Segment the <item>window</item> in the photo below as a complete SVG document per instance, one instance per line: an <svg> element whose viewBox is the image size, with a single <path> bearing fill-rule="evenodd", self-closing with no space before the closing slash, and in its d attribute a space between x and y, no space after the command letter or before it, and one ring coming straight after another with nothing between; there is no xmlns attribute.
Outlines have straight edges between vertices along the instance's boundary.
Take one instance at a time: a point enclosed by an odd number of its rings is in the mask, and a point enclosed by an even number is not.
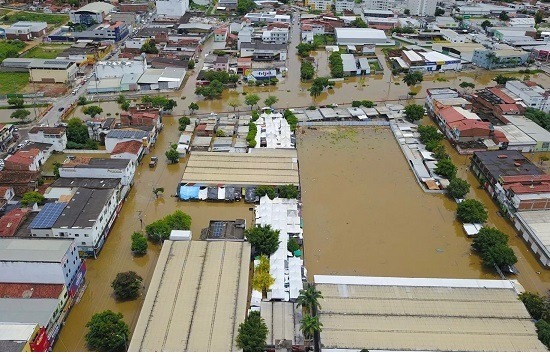
<svg viewBox="0 0 550 354"><path fill-rule="evenodd" d="M36 237L36 234L32 234L33 237Z"/></svg>
<svg viewBox="0 0 550 354"><path fill-rule="evenodd" d="M84 234L84 237L89 237L89 234Z"/></svg>
<svg viewBox="0 0 550 354"><path fill-rule="evenodd" d="M79 237L79 234L75 234L75 237Z"/></svg>
<svg viewBox="0 0 550 354"><path fill-rule="evenodd" d="M542 148L544 149L548 149L550 146L550 142L545 142L542 144Z"/></svg>
<svg viewBox="0 0 550 354"><path fill-rule="evenodd" d="M86 242L82 242L82 245L86 245Z"/></svg>

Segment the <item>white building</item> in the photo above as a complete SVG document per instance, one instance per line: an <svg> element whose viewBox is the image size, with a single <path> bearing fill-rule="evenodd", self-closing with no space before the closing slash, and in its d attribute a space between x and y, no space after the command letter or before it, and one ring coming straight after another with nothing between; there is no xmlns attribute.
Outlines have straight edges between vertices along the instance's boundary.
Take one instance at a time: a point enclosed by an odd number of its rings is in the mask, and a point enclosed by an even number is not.
<svg viewBox="0 0 550 354"><path fill-rule="evenodd" d="M315 10L322 10L320 11L330 10L333 3L333 1L331 0L306 0L305 4L311 8Z"/></svg>
<svg viewBox="0 0 550 354"><path fill-rule="evenodd" d="M440 32L442 34L444 39L452 43L463 43L470 42L470 40L464 35L460 34L455 31L451 29L441 29Z"/></svg>
<svg viewBox="0 0 550 354"><path fill-rule="evenodd" d="M511 92L515 95L522 99L526 106L532 108L544 111L546 113L550 112L550 99L544 96L544 90L537 86L527 86L522 82L518 80L512 80L505 83L507 84L504 86Z"/></svg>
<svg viewBox="0 0 550 354"><path fill-rule="evenodd" d="M281 113L262 113L255 123L258 128L255 139L258 144L257 148L286 148L291 149L295 148L291 138L292 134L288 123Z"/></svg>
<svg viewBox="0 0 550 354"><path fill-rule="evenodd" d="M157 13L159 16L168 17L179 18L183 16L189 8L189 0L156 0L155 3L156 3Z"/></svg>
<svg viewBox="0 0 550 354"><path fill-rule="evenodd" d="M67 140L66 132L64 127L40 127L34 126L28 133L28 139L33 142L41 143L52 144L53 150L57 152L62 152L66 148Z"/></svg>
<svg viewBox="0 0 550 354"><path fill-rule="evenodd" d="M550 228L550 210L535 210L533 211L522 211L515 214L514 226L522 237L527 243L529 247L538 257L543 266L550 267L550 241L547 235L548 235Z"/></svg>
<svg viewBox="0 0 550 354"><path fill-rule="evenodd" d="M137 165L144 152L145 147L144 147L143 143L139 141L132 140L128 141L117 143L115 147L111 153L111 158L116 159L129 159Z"/></svg>
<svg viewBox="0 0 550 354"><path fill-rule="evenodd" d="M363 7L364 9L375 10L387 10L390 8L388 0L363 0Z"/></svg>
<svg viewBox="0 0 550 354"><path fill-rule="evenodd" d="M144 44L150 39L146 38L133 38L131 39L127 39L125 42L125 47L129 49L141 49Z"/></svg>
<svg viewBox="0 0 550 354"><path fill-rule="evenodd" d="M136 164L130 160L124 159L85 158L77 158L64 163L59 169L60 177L73 178L120 178L122 186L127 186L131 185L135 174Z"/></svg>
<svg viewBox="0 0 550 354"><path fill-rule="evenodd" d="M410 11L410 15L417 16L434 16L436 8L437 0L408 0L408 5L407 7Z"/></svg>
<svg viewBox="0 0 550 354"><path fill-rule="evenodd" d="M339 45L354 45L377 44L389 44L390 42L386 36L386 34L381 30L369 28L335 28L335 32L336 42Z"/></svg>
<svg viewBox="0 0 550 354"><path fill-rule="evenodd" d="M535 20L533 17L529 17L521 18L514 17L509 20L508 25L511 27L523 27L532 28L536 26Z"/></svg>
<svg viewBox="0 0 550 354"><path fill-rule="evenodd" d="M144 56L138 60L118 61L101 61L97 63L95 69L97 79L114 78L119 78L125 75L135 75L139 76L143 74L147 68L147 62Z"/></svg>
<svg viewBox="0 0 550 354"><path fill-rule="evenodd" d="M291 16L287 15L277 14L275 11L271 12L248 13L243 17L253 23L256 22L263 22L270 23L274 22L285 23L291 23Z"/></svg>
<svg viewBox="0 0 550 354"><path fill-rule="evenodd" d="M344 11L353 11L353 10L355 6L355 1L353 0L335 0L335 8L336 12L340 12L340 13Z"/></svg>
<svg viewBox="0 0 550 354"><path fill-rule="evenodd" d="M264 30L262 34L262 41L265 42L269 43L286 44L289 40L289 29L285 28L274 28L271 30Z"/></svg>

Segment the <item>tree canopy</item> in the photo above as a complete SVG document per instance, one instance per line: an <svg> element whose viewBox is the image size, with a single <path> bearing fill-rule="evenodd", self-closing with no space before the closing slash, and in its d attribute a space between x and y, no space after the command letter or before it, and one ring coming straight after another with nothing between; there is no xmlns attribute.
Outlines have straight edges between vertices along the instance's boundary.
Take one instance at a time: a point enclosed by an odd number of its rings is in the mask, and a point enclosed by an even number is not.
<svg viewBox="0 0 550 354"><path fill-rule="evenodd" d="M414 86L423 81L423 76L422 72L418 71L414 71L408 73L404 75L403 82L408 86Z"/></svg>
<svg viewBox="0 0 550 354"><path fill-rule="evenodd" d="M550 303L548 298L544 296L539 295L538 293L525 292L519 295L519 299L522 301L532 318L536 320L543 320L548 321L550 317Z"/></svg>
<svg viewBox="0 0 550 354"><path fill-rule="evenodd" d="M94 351L107 352L119 352L126 351L126 343L129 337L129 328L123 320L123 315L120 313L114 313L111 309L103 312L94 314L91 319L86 325L88 332L85 337L89 349Z"/></svg>
<svg viewBox="0 0 550 354"><path fill-rule="evenodd" d="M191 217L180 210L176 210L175 212L146 226L146 234L149 239L154 242L158 242L169 238L171 230L189 230L191 225Z"/></svg>
<svg viewBox="0 0 550 354"><path fill-rule="evenodd" d="M308 314L305 314L300 321L300 329L304 335L304 337L309 339L314 337L315 332L321 332L322 330L322 324L317 316L313 316Z"/></svg>
<svg viewBox="0 0 550 354"><path fill-rule="evenodd" d="M413 122L421 119L424 115L425 111L423 106L416 104L410 104L405 107L405 113L408 119Z"/></svg>
<svg viewBox="0 0 550 354"><path fill-rule="evenodd" d="M252 111L253 106L258 105L256 104L260 101L260 97L256 94L247 94L245 97L245 104L249 106L251 106L250 107Z"/></svg>
<svg viewBox="0 0 550 354"><path fill-rule="evenodd" d="M312 80L315 74L315 69L312 63L308 61L302 61L300 69L300 76L302 80Z"/></svg>
<svg viewBox="0 0 550 354"><path fill-rule="evenodd" d="M279 230L273 230L269 224L265 226L256 226L252 228L245 231L245 235L247 239L255 249L256 253L262 255L270 255L274 253L278 248L280 242L279 237Z"/></svg>
<svg viewBox="0 0 550 354"><path fill-rule="evenodd" d="M278 98L276 96L270 95L264 100L264 102L267 107L271 107L272 106L277 102L278 102Z"/></svg>
<svg viewBox="0 0 550 354"><path fill-rule="evenodd" d="M499 85L505 85L507 81L515 80L515 78L514 77L506 76L499 74L493 80Z"/></svg>
<svg viewBox="0 0 550 354"><path fill-rule="evenodd" d="M32 206L36 203L40 205L44 204L45 200L44 196L38 192L34 191L30 191L26 193L25 193L22 198L20 202L23 207L28 207Z"/></svg>
<svg viewBox="0 0 550 354"><path fill-rule="evenodd" d="M453 198L457 198L458 199L463 198L468 194L470 190L470 186L468 182L460 178L456 177L450 181L450 182L446 189L447 193Z"/></svg>
<svg viewBox="0 0 550 354"><path fill-rule="evenodd" d="M250 311L246 320L239 325L238 334L236 340L237 346L245 352L261 352L265 351L268 329L263 318L261 316L259 311Z"/></svg>
<svg viewBox="0 0 550 354"><path fill-rule="evenodd" d="M202 95L204 98L208 99L212 99L221 97L224 87L223 85L220 81L216 80L212 80L208 85L204 86L200 86L195 89L195 93L198 95Z"/></svg>
<svg viewBox="0 0 550 354"><path fill-rule="evenodd" d="M485 30L487 30L488 27L492 27L493 26L491 22L491 21L488 20L484 20L481 24L480 26Z"/></svg>
<svg viewBox="0 0 550 354"><path fill-rule="evenodd" d="M290 185L285 185L278 187L278 193L280 198L295 199L297 199L299 195L298 187L294 185L288 184Z"/></svg>
<svg viewBox="0 0 550 354"><path fill-rule="evenodd" d="M256 8L256 6L253 0L238 0L237 3L237 11L240 15L244 15L249 12Z"/></svg>
<svg viewBox="0 0 550 354"><path fill-rule="evenodd" d="M274 278L270 274L270 263L268 257L265 255L261 255L259 258L259 264L254 268L254 272L252 281L252 285L253 289L262 292L263 295L265 295L269 289L275 282Z"/></svg>
<svg viewBox="0 0 550 354"><path fill-rule="evenodd" d="M141 53L154 54L158 54L158 49L156 46L155 41L154 39L150 38L142 45L141 49Z"/></svg>
<svg viewBox="0 0 550 354"><path fill-rule="evenodd" d="M479 201L474 199L467 199L462 202L458 204L457 211L457 216L459 220L464 223L483 223L488 219L488 214L486 209L484 205Z"/></svg>
<svg viewBox="0 0 550 354"><path fill-rule="evenodd" d="M341 57L341 55L339 51L335 51L330 54L329 59L329 63L331 74L333 78L342 78L344 74L343 67L343 61Z"/></svg>
<svg viewBox="0 0 550 354"><path fill-rule="evenodd" d="M323 299L321 292L316 289L312 284L308 284L304 289L300 290L299 295L296 300L297 306L301 306L306 313L313 313L314 307L321 309L319 299Z"/></svg>
<svg viewBox="0 0 550 354"><path fill-rule="evenodd" d="M19 97L9 97L7 101L8 105L12 106L16 108L23 108L24 104L24 99Z"/></svg>
<svg viewBox="0 0 550 354"><path fill-rule="evenodd" d="M191 102L188 106L188 108L191 112L191 114L192 114L199 109L199 105L195 102Z"/></svg>
<svg viewBox="0 0 550 354"><path fill-rule="evenodd" d="M454 179L456 176L457 171L457 167L453 164L451 160L447 158L448 159L442 159L437 162L436 166L435 173L446 178L450 180Z"/></svg>
<svg viewBox="0 0 550 354"><path fill-rule="evenodd" d="M93 118L103 112L103 110L102 108L98 106L92 105L93 106L88 106L83 108L82 110L84 114L89 115Z"/></svg>
<svg viewBox="0 0 550 354"><path fill-rule="evenodd" d="M115 296L118 300L131 300L135 299L139 296L142 282L143 278L133 271L129 271L117 274L111 285L114 290Z"/></svg>
<svg viewBox="0 0 550 354"><path fill-rule="evenodd" d="M11 113L10 116L12 118L20 120L25 121L27 118L31 113L29 110L23 109L17 109L17 110Z"/></svg>
<svg viewBox="0 0 550 354"><path fill-rule="evenodd" d="M525 117L531 120L540 126L550 131L550 114L542 111L528 107L524 113Z"/></svg>
<svg viewBox="0 0 550 354"><path fill-rule="evenodd" d="M172 145L165 153L165 155L169 162L172 164L178 163L180 157L178 151Z"/></svg>
<svg viewBox="0 0 550 354"><path fill-rule="evenodd" d="M275 188L271 186L258 186L255 191L255 193L258 197L262 197L266 195L271 199L274 199L276 196Z"/></svg>
<svg viewBox="0 0 550 354"><path fill-rule="evenodd" d="M134 254L139 255L143 255L147 253L148 245L146 237L140 232L134 232L131 236L132 243L131 246L131 250Z"/></svg>
<svg viewBox="0 0 550 354"><path fill-rule="evenodd" d="M152 105L153 107L162 109L164 111L170 111L177 106L177 102L173 99L169 99L166 97L158 95L156 96L152 96L146 95L141 98L142 103L148 103Z"/></svg>

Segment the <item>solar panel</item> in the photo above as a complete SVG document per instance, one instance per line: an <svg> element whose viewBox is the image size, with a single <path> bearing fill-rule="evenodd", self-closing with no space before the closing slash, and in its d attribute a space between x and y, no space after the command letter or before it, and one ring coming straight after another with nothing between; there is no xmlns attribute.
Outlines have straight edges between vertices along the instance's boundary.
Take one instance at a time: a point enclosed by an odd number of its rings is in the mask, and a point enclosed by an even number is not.
<svg viewBox="0 0 550 354"><path fill-rule="evenodd" d="M212 229L212 237L215 238L220 238L223 236L224 224L223 222L214 222L211 227Z"/></svg>
<svg viewBox="0 0 550 354"><path fill-rule="evenodd" d="M55 223L67 205L67 203L46 203L42 209L31 223L29 227L31 229L44 229L51 228Z"/></svg>

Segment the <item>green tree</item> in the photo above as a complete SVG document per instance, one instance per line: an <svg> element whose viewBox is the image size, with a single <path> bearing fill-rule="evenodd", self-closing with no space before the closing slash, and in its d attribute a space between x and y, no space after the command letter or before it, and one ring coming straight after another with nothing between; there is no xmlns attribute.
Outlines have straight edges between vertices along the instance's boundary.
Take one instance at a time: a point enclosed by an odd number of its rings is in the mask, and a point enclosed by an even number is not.
<svg viewBox="0 0 550 354"><path fill-rule="evenodd" d="M239 325L238 334L236 340L236 345L245 352L261 352L265 351L268 332L268 329L259 311L250 311L246 320Z"/></svg>
<svg viewBox="0 0 550 354"><path fill-rule="evenodd" d="M189 70L193 70L195 68L195 64L196 64L194 60L192 59L190 60L189 60L188 64L188 68Z"/></svg>
<svg viewBox="0 0 550 354"><path fill-rule="evenodd" d="M440 142L444 137L435 126L427 125L419 125L417 129L417 130L420 135L420 141L424 144L426 144L431 141Z"/></svg>
<svg viewBox="0 0 550 354"><path fill-rule="evenodd" d="M470 186L468 182L460 178L456 177L450 181L450 182L446 189L447 193L453 198L457 198L458 199L463 198L468 194L470 190Z"/></svg>
<svg viewBox="0 0 550 354"><path fill-rule="evenodd" d="M270 186L258 186L255 191L256 195L260 197L262 197L266 195L271 199L273 199L276 197L276 193L274 187Z"/></svg>
<svg viewBox="0 0 550 354"><path fill-rule="evenodd" d="M517 263L517 258L515 255L513 250L506 244L499 244L490 248L482 254L482 258L483 264L487 267L491 267L494 265L500 268L506 266L510 266Z"/></svg>
<svg viewBox="0 0 550 354"><path fill-rule="evenodd" d="M23 108L24 104L24 99L19 97L12 97L7 100L8 105L13 106L16 108Z"/></svg>
<svg viewBox="0 0 550 354"><path fill-rule="evenodd" d="M77 101L77 105L82 106L87 105L89 103L86 97L84 96L79 96Z"/></svg>
<svg viewBox="0 0 550 354"><path fill-rule="evenodd" d="M510 77L499 74L493 80L499 85L505 85L507 81L515 80L515 78L514 77Z"/></svg>
<svg viewBox="0 0 550 354"><path fill-rule="evenodd" d="M151 38L152 39L148 39L142 46L141 49L141 53L154 54L158 54L158 48L156 47L155 40Z"/></svg>
<svg viewBox="0 0 550 354"><path fill-rule="evenodd" d="M313 65L313 64L308 61L302 61L300 69L300 76L302 80L312 80L315 74L315 69Z"/></svg>
<svg viewBox="0 0 550 354"><path fill-rule="evenodd" d="M285 185L278 187L278 193L280 198L295 199L297 199L299 194L298 189L295 185L288 184L290 185Z"/></svg>
<svg viewBox="0 0 550 354"><path fill-rule="evenodd" d="M191 122L189 117L183 116L178 119L179 126L179 130L182 131L184 131L187 125L189 125Z"/></svg>
<svg viewBox="0 0 550 354"><path fill-rule="evenodd" d="M60 177L59 168L63 165L60 162L56 161L54 161L53 166L53 171L55 178L59 178Z"/></svg>
<svg viewBox="0 0 550 354"><path fill-rule="evenodd" d="M25 109L17 109L17 110L11 113L10 118L18 119L19 120L26 121L31 112Z"/></svg>
<svg viewBox="0 0 550 354"><path fill-rule="evenodd" d="M237 3L237 10L238 14L243 15L244 15L249 12L250 12L256 8L256 6L253 0L238 0Z"/></svg>
<svg viewBox="0 0 550 354"><path fill-rule="evenodd" d="M499 15L499 19L502 21L507 21L509 20L509 16L506 11L502 11Z"/></svg>
<svg viewBox="0 0 550 354"><path fill-rule="evenodd" d="M23 207L28 207L32 206L36 203L40 205L44 204L45 200L44 196L38 192L34 191L30 191L26 193L25 193L22 198L20 202Z"/></svg>
<svg viewBox="0 0 550 354"><path fill-rule="evenodd" d="M164 188L162 187L158 187L153 189L153 193L155 196L155 198L158 198L158 195L164 193Z"/></svg>
<svg viewBox="0 0 550 354"><path fill-rule="evenodd" d="M545 15L543 11L542 10L538 10L535 15L534 17L536 25L537 24L539 24L543 22Z"/></svg>
<svg viewBox="0 0 550 354"><path fill-rule="evenodd" d="M286 109L283 114L285 118L290 126L291 131L295 131L296 128L299 122L297 117L288 109Z"/></svg>
<svg viewBox="0 0 550 354"><path fill-rule="evenodd" d="M252 281L252 285L253 289L261 292L263 298L267 298L267 292L272 285L274 284L275 280L270 274L270 263L268 257L265 255L261 255L259 258L259 264L254 268L254 272Z"/></svg>
<svg viewBox="0 0 550 354"><path fill-rule="evenodd" d="M290 237L287 243L287 250L292 253L294 254L295 251L300 250L300 246L298 242L294 237Z"/></svg>
<svg viewBox="0 0 550 354"><path fill-rule="evenodd" d="M133 271L129 271L117 274L111 285L114 291L117 300L133 300L139 297L141 287L143 278Z"/></svg>
<svg viewBox="0 0 550 354"><path fill-rule="evenodd" d="M180 210L176 210L171 214L168 215L163 219L171 230L189 230L190 228L192 219L189 215Z"/></svg>
<svg viewBox="0 0 550 354"><path fill-rule="evenodd" d="M405 9L404 12L405 15L410 15L410 9Z"/></svg>
<svg viewBox="0 0 550 354"><path fill-rule="evenodd" d="M176 149L175 150L172 146L170 149L165 152L165 154L169 162L169 163L174 164L179 162L179 154Z"/></svg>
<svg viewBox="0 0 550 354"><path fill-rule="evenodd" d="M277 102L278 102L278 98L276 96L270 95L264 100L264 102L267 107L271 107L272 106Z"/></svg>
<svg viewBox="0 0 550 354"><path fill-rule="evenodd" d="M311 43L301 43L297 45L296 49L299 56L304 58L309 56L310 52L317 49L316 45Z"/></svg>
<svg viewBox="0 0 550 354"><path fill-rule="evenodd" d="M245 104L251 107L250 108L252 111L253 106L258 105L256 104L260 101L260 97L258 95L254 94L247 94L245 97Z"/></svg>
<svg viewBox="0 0 550 354"><path fill-rule="evenodd" d="M425 112L424 107L420 105L416 104L410 104L405 107L405 113L408 119L413 122L419 120L424 116Z"/></svg>
<svg viewBox="0 0 550 354"><path fill-rule="evenodd" d="M314 286L308 283L304 289L300 290L299 295L296 300L297 306L301 306L304 312L309 314L313 314L315 308L322 309L318 299L324 299L320 291L316 290Z"/></svg>
<svg viewBox="0 0 550 354"><path fill-rule="evenodd" d="M471 88L472 89L476 88L475 87L475 84L473 83L468 82L464 81L460 83L459 86L460 87L466 90Z"/></svg>
<svg viewBox="0 0 550 354"><path fill-rule="evenodd" d="M538 338L546 347L550 349L550 325L547 321L543 320L540 320L535 323L536 329L537 327Z"/></svg>
<svg viewBox="0 0 550 354"><path fill-rule="evenodd" d="M242 104L239 98L235 97L233 98L232 98L228 101L228 105L231 106L236 112L237 107L238 107Z"/></svg>
<svg viewBox="0 0 550 354"><path fill-rule="evenodd" d="M435 14L436 18L438 16L443 16L445 14L445 10L441 8L437 7L436 8Z"/></svg>
<svg viewBox="0 0 550 354"><path fill-rule="evenodd" d="M313 316L308 314L305 314L300 321L300 329L304 335L305 339L313 339L315 333L317 332L321 332L322 330L322 324L317 316Z"/></svg>
<svg viewBox="0 0 550 354"><path fill-rule="evenodd" d="M472 243L472 248L476 251L480 253L485 253L491 248L497 245L502 244L506 245L508 241L508 236L499 230L495 228L485 226L481 228L479 232L474 239Z"/></svg>
<svg viewBox="0 0 550 354"><path fill-rule="evenodd" d="M481 24L480 26L485 30L487 30L488 27L492 27L493 26L491 22L491 21L488 20L484 20Z"/></svg>
<svg viewBox="0 0 550 354"><path fill-rule="evenodd" d="M457 216L459 220L464 223L483 223L487 220L488 216L487 211L484 205L480 202L474 199L467 199L462 202L458 204L457 211Z"/></svg>
<svg viewBox="0 0 550 354"><path fill-rule="evenodd" d="M86 325L88 332L85 337L89 349L93 351L110 352L119 352L126 351L126 343L129 337L129 331L128 326L124 322L122 313L115 313L109 310L103 312L94 314L91 319Z"/></svg>
<svg viewBox="0 0 550 354"><path fill-rule="evenodd" d="M146 237L140 232L134 232L131 236L132 243L131 246L131 251L135 254L140 255L144 255L147 253L148 245Z"/></svg>
<svg viewBox="0 0 550 354"><path fill-rule="evenodd" d="M341 55L339 51L335 51L330 54L329 59L329 65L331 72L332 77L335 78L342 78L344 74L343 67L343 61Z"/></svg>
<svg viewBox="0 0 550 354"><path fill-rule="evenodd" d="M323 89L321 86L317 85L313 85L307 90L310 92L310 96L312 96L314 100L319 96L320 96L323 91Z"/></svg>
<svg viewBox="0 0 550 354"><path fill-rule="evenodd" d="M189 104L188 108L191 112L191 114L195 114L193 113L199 109L199 105L195 102L193 102Z"/></svg>
<svg viewBox="0 0 550 354"><path fill-rule="evenodd" d="M130 107L131 103L129 100L124 101L121 105L121 109L124 111L128 111Z"/></svg>
<svg viewBox="0 0 550 354"><path fill-rule="evenodd" d="M145 230L148 238L153 242L159 242L168 239L171 233L171 229L166 222L162 218L146 226Z"/></svg>
<svg viewBox="0 0 550 354"><path fill-rule="evenodd" d="M88 106L84 108L82 110L84 114L89 115L93 118L103 112L103 110L102 108L98 106L92 105L93 106Z"/></svg>
<svg viewBox="0 0 550 354"><path fill-rule="evenodd" d="M408 73L404 75L403 82L408 86L414 86L423 81L423 76L422 72L418 71L414 71Z"/></svg>
<svg viewBox="0 0 550 354"><path fill-rule="evenodd" d="M360 28L368 28L368 26L367 24L361 17L357 16L356 19L351 22L351 27Z"/></svg>
<svg viewBox="0 0 550 354"><path fill-rule="evenodd" d="M542 319L547 320L549 316L550 305L547 297L542 296L537 293L525 292L519 295L519 299L522 301L532 318L538 321Z"/></svg>
<svg viewBox="0 0 550 354"><path fill-rule="evenodd" d="M273 230L269 224L265 226L256 226L252 228L245 231L245 235L247 239L255 249L257 254L271 255L277 250L280 242L279 237L279 230Z"/></svg>
<svg viewBox="0 0 550 354"><path fill-rule="evenodd" d="M454 165L450 159L442 159L444 160L439 160L436 165L435 173L449 180L455 179L457 171L457 167Z"/></svg>
<svg viewBox="0 0 550 354"><path fill-rule="evenodd" d="M89 138L88 129L86 125L78 118L71 118L68 122L66 130L68 142L69 141L79 144L85 144Z"/></svg>

